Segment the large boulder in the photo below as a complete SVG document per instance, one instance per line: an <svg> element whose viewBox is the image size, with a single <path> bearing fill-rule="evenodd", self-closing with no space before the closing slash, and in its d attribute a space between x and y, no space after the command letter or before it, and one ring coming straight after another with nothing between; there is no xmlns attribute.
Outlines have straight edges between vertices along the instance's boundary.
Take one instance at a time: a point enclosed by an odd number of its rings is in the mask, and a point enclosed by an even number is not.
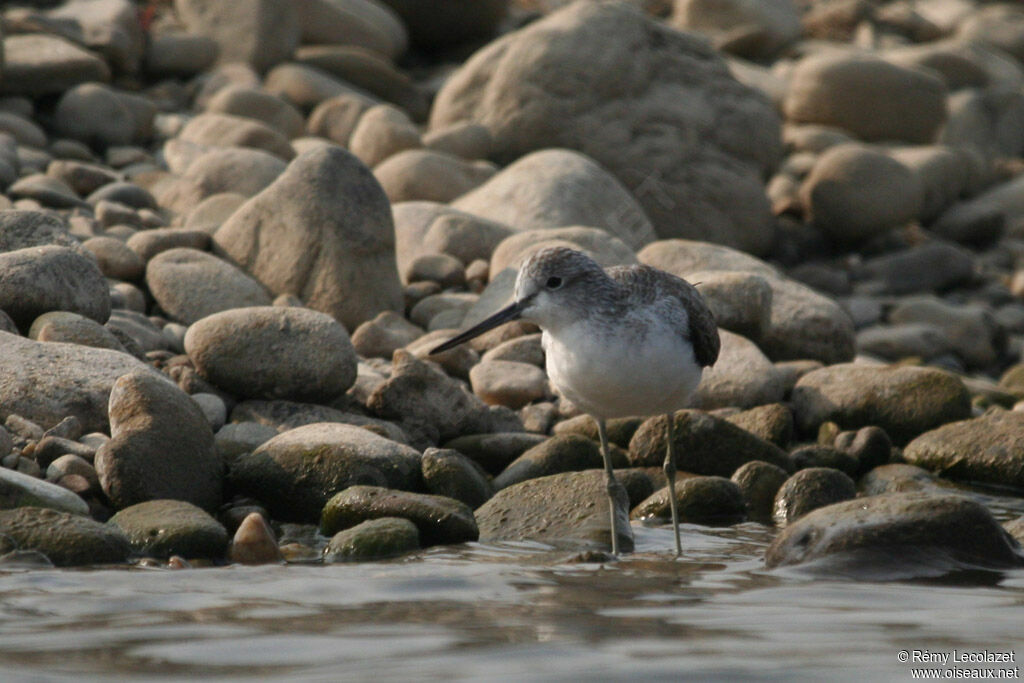
<svg viewBox="0 0 1024 683"><path fill-rule="evenodd" d="M310 151L296 158L276 181L237 210L214 234L215 246L276 294L295 294L310 307L336 317L349 331L384 310L402 310L403 297L395 259L395 235L389 201L370 171L358 159L337 146Z"/></svg>
<svg viewBox="0 0 1024 683"><path fill-rule="evenodd" d="M159 373L127 353L67 343L38 342L13 334L0 331L0 420L13 413L25 417L47 428L54 426L70 414L77 417L87 432L108 430L108 401L112 386L120 376L133 371L144 371L158 378Z"/></svg>
<svg viewBox="0 0 1024 683"><path fill-rule="evenodd" d="M431 114L430 127L435 130L468 120L486 125L494 139L496 157L507 161L542 148L561 147L579 150L612 172L636 197L661 237L700 237L757 253L767 252L773 240L773 222L761 180L781 158L779 119L767 98L734 80L724 62L702 38L673 30L623 2L578 2L491 43L475 54L441 89Z"/></svg>

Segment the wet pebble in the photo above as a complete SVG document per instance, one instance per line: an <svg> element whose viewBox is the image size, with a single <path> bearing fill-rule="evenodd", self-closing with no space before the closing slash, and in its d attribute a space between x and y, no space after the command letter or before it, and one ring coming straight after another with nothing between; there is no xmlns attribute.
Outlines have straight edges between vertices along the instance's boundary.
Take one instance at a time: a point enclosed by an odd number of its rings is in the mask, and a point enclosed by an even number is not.
<svg viewBox="0 0 1024 683"><path fill-rule="evenodd" d="M680 522L717 526L728 525L744 521L746 517L746 507L741 488L734 482L721 477L693 476L678 477L674 489ZM644 519L657 518L661 520L671 519L668 487L656 492L635 507L630 514L633 519Z"/></svg>
<svg viewBox="0 0 1024 683"><path fill-rule="evenodd" d="M260 564L279 563L284 559L278 545L273 531L263 515L258 512L251 512L244 517L236 530L228 550L228 559L234 562L251 565Z"/></svg>
<svg viewBox="0 0 1024 683"><path fill-rule="evenodd" d="M856 487L852 479L841 471L826 467L813 467L800 470L786 480L779 489L775 497L773 512L773 518L777 525L784 526L791 523L815 509L856 497Z"/></svg>
<svg viewBox="0 0 1024 683"><path fill-rule="evenodd" d="M324 559L328 562L345 562L375 560L407 554L420 548L419 531L416 524L408 519L399 517L383 517L374 519L369 519L334 534L324 550Z"/></svg>

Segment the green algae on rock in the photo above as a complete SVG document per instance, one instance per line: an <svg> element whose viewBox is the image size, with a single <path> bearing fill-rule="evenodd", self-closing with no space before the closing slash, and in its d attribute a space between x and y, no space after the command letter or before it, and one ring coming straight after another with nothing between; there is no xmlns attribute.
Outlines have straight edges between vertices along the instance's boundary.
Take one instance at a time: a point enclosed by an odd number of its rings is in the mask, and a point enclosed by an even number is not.
<svg viewBox="0 0 1024 683"><path fill-rule="evenodd" d="M324 507L321 519L321 531L326 535L331 535L367 520L385 517L399 517L407 519L414 523L419 531L420 542L425 547L436 545L476 541L480 534L472 510L464 503L447 497L401 491L375 486L352 486L332 497Z"/></svg>
<svg viewBox="0 0 1024 683"><path fill-rule="evenodd" d="M353 527L339 531L332 538L324 550L324 558L326 562L359 561L388 558L408 553L420 549L419 532L416 525L406 518L383 517L366 520Z"/></svg>
<svg viewBox="0 0 1024 683"><path fill-rule="evenodd" d="M21 550L35 550L42 553L58 566L76 566L125 563L132 551L128 539L120 530L82 516L45 508L23 507L12 510L0 511L0 533L13 539Z"/></svg>

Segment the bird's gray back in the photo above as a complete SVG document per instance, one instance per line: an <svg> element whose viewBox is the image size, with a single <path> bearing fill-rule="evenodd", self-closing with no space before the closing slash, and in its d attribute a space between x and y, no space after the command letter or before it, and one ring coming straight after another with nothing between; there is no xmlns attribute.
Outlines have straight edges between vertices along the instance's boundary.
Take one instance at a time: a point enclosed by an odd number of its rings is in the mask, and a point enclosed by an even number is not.
<svg viewBox="0 0 1024 683"><path fill-rule="evenodd" d="M636 305L663 308L659 304L664 303L662 315L672 322L680 334L692 344L697 361L703 367L714 365L720 350L720 339L714 317L703 298L694 286L683 279L661 270L646 265L614 266L605 270L608 276L626 291L621 301ZM680 312L675 316L671 313L675 310Z"/></svg>

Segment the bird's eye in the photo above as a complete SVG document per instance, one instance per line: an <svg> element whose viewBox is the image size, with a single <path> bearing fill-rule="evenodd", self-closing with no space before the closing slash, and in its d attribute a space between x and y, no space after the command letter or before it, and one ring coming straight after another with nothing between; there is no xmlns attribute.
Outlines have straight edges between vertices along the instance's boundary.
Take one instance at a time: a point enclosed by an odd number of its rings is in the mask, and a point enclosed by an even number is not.
<svg viewBox="0 0 1024 683"><path fill-rule="evenodd" d="M556 289L560 287L563 283L562 278L555 276L551 276L546 282L546 287L550 289Z"/></svg>

